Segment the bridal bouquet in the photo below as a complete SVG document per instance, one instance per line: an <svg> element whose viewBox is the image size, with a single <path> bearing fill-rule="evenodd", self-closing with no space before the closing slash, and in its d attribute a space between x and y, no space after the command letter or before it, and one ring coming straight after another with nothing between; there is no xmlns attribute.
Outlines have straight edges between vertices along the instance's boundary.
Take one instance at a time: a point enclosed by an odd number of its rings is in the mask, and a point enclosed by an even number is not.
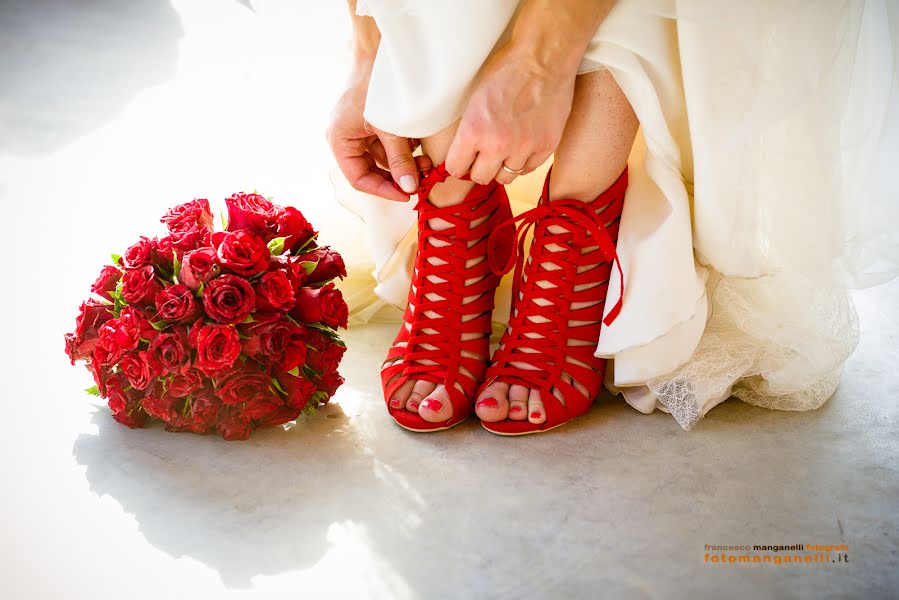
<svg viewBox="0 0 899 600"><path fill-rule="evenodd" d="M256 194L236 194L226 200L227 220L223 231L215 231L208 201L200 198L173 208L160 220L169 228L167 236L140 239L101 271L91 290L93 297L81 305L74 332L65 335L66 351L72 362L84 361L97 383L88 392L106 398L116 420L130 427L141 427L158 418L168 431L219 432L226 440L247 439L254 428L284 424L328 401L343 381L337 369L345 348L335 330L347 324L347 306L332 280L347 275L340 254L316 244L316 233L298 209L279 206Z"/></svg>

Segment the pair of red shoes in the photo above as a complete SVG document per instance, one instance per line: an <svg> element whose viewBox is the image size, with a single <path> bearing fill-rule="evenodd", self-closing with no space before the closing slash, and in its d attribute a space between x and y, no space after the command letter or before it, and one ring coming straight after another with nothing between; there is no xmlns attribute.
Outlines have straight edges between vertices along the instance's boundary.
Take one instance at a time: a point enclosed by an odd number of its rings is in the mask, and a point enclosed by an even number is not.
<svg viewBox="0 0 899 600"><path fill-rule="evenodd" d="M621 298L603 319L604 303L613 263L617 265L615 245L627 182L627 168L610 188L590 203L567 199L549 200L549 173L538 206L513 218L505 188L496 182L475 186L461 204L440 208L427 201L431 188L449 177L442 163L422 176L418 193L418 248L404 321L381 371L387 409L398 424L413 431L440 431L466 420L473 413L475 400L485 387L496 381L540 390L547 418L542 423L514 420L481 423L488 430L499 435L520 435L547 431L587 412L602 385L606 360L594 356L602 321L610 325L621 309ZM389 406L391 396L410 378L444 385L453 407L452 417L442 422L429 422L413 411ZM512 311L509 325L487 368L495 289L514 263L515 267ZM525 234L534 227L529 261L525 262ZM438 218L450 226L435 230L429 222ZM623 275L618 265L621 287L623 299Z"/></svg>

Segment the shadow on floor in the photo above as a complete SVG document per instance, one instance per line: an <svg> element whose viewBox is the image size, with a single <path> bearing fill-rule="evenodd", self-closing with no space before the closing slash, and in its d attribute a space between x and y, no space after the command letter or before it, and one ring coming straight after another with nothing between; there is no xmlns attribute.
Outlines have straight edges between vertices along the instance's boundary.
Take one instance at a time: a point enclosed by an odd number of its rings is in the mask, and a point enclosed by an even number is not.
<svg viewBox="0 0 899 600"><path fill-rule="evenodd" d="M176 73L179 40L183 34L179 16L167 0L4 0L0 5L0 153L30 155L50 152L115 118L139 91L167 80Z"/></svg>

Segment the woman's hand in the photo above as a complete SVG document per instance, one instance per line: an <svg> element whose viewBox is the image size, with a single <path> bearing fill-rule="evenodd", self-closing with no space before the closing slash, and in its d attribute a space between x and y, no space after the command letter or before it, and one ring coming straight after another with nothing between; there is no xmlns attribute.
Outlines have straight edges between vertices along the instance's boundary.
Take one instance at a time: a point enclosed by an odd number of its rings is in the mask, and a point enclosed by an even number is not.
<svg viewBox="0 0 899 600"><path fill-rule="evenodd" d="M472 180L484 185L494 179L503 184L509 183L517 176L502 168L504 164L511 170L529 173L541 165L558 146L572 106L575 80L575 73L560 76L541 67L534 61L518 56L507 46L496 52L486 63L480 79L463 114L455 137L449 149L446 161L447 171L456 177L469 173Z"/></svg>
<svg viewBox="0 0 899 600"><path fill-rule="evenodd" d="M327 134L328 140L339 167L351 185L357 190L391 200L406 201L418 189L418 166L412 154L419 141L393 135L374 128L364 120L363 115L368 82L367 77L360 81L351 83L339 99L333 112L330 126ZM404 189L400 191L393 186L394 180ZM423 157L418 157L423 167L427 166Z"/></svg>

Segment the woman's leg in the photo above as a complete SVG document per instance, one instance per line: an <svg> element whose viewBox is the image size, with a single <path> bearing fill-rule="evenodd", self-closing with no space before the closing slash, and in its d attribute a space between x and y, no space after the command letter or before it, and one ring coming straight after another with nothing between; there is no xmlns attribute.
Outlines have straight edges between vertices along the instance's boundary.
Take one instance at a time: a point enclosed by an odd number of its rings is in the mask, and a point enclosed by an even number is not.
<svg viewBox="0 0 899 600"><path fill-rule="evenodd" d="M442 384L436 384L430 381L410 379L395 392L390 399L391 406L395 408L405 407L409 411L416 412L424 419L431 422L442 422L452 417L452 406L447 392ZM431 203L439 207L444 207L461 203L475 184L471 182L451 178L434 187L429 196ZM432 137L422 140L423 151L432 161L434 165L442 163L456 130L455 124ZM444 229L450 227L450 223L440 219L431 219L428 224L435 229ZM460 339L465 340L481 337L482 334L470 333L462 333ZM486 258L482 257L467 261L468 268ZM463 304L478 299L478 295L463 298ZM439 283L444 280L432 276L432 282ZM438 316L425 311L426 318ZM434 349L432 346L422 345L423 349ZM476 281L466 281L466 285L473 285ZM429 243L440 245L440 241L434 240ZM429 294L428 299L441 300ZM480 358L486 362L490 357L485 356ZM465 320L477 317L470 314Z"/></svg>
<svg viewBox="0 0 899 600"><path fill-rule="evenodd" d="M625 167L639 124L629 102L608 71L603 70L578 75L573 105L561 142L555 153L549 192L550 199L567 198L591 202L615 182ZM545 411L539 391L516 385L494 382L483 391L476 406L477 415L484 421L499 421L507 418L542 423L545 419ZM533 368L524 363L511 363L520 368ZM571 382L582 391L587 392L578 382ZM559 225L549 229L558 234ZM532 317L533 321L546 320L541 317ZM553 269L554 265L543 263L546 268ZM535 300L543 305L547 301ZM563 248L549 248L553 251Z"/></svg>

